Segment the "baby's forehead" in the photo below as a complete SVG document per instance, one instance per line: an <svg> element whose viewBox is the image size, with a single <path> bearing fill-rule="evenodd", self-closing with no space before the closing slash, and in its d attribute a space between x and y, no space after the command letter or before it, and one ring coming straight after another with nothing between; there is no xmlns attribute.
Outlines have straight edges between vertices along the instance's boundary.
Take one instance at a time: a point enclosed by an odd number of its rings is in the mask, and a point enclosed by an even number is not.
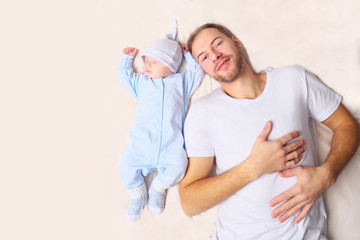
<svg viewBox="0 0 360 240"><path fill-rule="evenodd" d="M155 58L153 58L149 56L144 56L144 62L151 62L156 63L154 62L159 62L159 60Z"/></svg>

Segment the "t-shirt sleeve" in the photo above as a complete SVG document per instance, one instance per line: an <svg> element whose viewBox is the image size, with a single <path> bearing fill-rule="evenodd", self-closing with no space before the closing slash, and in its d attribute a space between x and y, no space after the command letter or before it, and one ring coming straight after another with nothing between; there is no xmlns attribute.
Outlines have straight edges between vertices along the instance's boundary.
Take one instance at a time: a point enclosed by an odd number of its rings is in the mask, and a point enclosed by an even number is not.
<svg viewBox="0 0 360 240"><path fill-rule="evenodd" d="M305 74L308 94L307 98L308 110L310 116L316 120L320 122L325 120L333 114L337 109L342 101L342 97L334 91L329 88L322 83L314 74L310 72L305 70Z"/></svg>
<svg viewBox="0 0 360 240"><path fill-rule="evenodd" d="M205 109L198 105L194 102L191 106L185 120L184 131L185 146L188 157L210 157L215 155L212 142L212 139L210 135L211 129L208 128L207 121L204 119L206 118Z"/></svg>

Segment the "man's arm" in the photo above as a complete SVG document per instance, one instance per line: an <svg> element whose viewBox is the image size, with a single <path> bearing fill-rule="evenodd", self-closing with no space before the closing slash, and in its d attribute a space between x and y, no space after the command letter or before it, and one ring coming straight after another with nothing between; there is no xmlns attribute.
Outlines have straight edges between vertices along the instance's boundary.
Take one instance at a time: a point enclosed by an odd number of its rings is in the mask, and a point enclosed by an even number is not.
<svg viewBox="0 0 360 240"><path fill-rule="evenodd" d="M322 122L333 131L333 135L331 143L331 149L324 163L318 167L296 167L292 169L288 169L280 172L280 176L285 177L297 176L297 183L291 188L271 200L270 206L274 206L284 201L286 201L278 207L272 212L272 216L276 217L282 214L278 220L282 222L301 210L295 219L296 223L300 222L307 214L315 202L322 194L325 190L335 183L338 177L355 152L359 144L360 134L359 125L341 103L337 110L327 119Z"/></svg>
<svg viewBox="0 0 360 240"><path fill-rule="evenodd" d="M264 174L275 172L285 168L293 166L299 162L301 158L301 154L305 151L305 147L306 141L302 139L289 144L286 144L293 139L299 137L299 132L292 132L274 141L267 141L267 138L270 133L272 125L268 122L254 144L250 154L242 163L227 171L217 176L210 176L214 158L212 157L190 157L187 171L185 176L179 186L180 195L183 209L189 215L196 215L216 205L225 200L237 191Z"/></svg>

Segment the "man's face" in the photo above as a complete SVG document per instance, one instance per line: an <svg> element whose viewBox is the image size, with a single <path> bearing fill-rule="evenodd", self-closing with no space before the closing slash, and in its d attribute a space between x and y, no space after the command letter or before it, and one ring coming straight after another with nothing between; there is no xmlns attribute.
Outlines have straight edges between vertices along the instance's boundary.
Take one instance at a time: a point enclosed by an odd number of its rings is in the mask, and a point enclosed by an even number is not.
<svg viewBox="0 0 360 240"><path fill-rule="evenodd" d="M201 31L196 37L193 42L192 47L192 55L198 62L203 69L208 74L213 78L220 82L229 83L235 80L242 72L244 59L241 53L241 43L234 37L231 39L226 36L215 28L208 28Z"/></svg>

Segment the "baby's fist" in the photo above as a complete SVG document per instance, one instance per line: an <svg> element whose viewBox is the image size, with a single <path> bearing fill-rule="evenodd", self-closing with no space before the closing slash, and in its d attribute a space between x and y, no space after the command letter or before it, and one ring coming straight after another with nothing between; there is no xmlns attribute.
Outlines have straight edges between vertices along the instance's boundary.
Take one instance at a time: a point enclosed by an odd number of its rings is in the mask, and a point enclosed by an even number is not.
<svg viewBox="0 0 360 240"><path fill-rule="evenodd" d="M186 44L181 44L181 46L183 54L187 54L185 53L189 52L189 50Z"/></svg>
<svg viewBox="0 0 360 240"><path fill-rule="evenodd" d="M126 54L133 56L135 56L137 52L137 49L133 47L127 47L123 49L123 53Z"/></svg>

